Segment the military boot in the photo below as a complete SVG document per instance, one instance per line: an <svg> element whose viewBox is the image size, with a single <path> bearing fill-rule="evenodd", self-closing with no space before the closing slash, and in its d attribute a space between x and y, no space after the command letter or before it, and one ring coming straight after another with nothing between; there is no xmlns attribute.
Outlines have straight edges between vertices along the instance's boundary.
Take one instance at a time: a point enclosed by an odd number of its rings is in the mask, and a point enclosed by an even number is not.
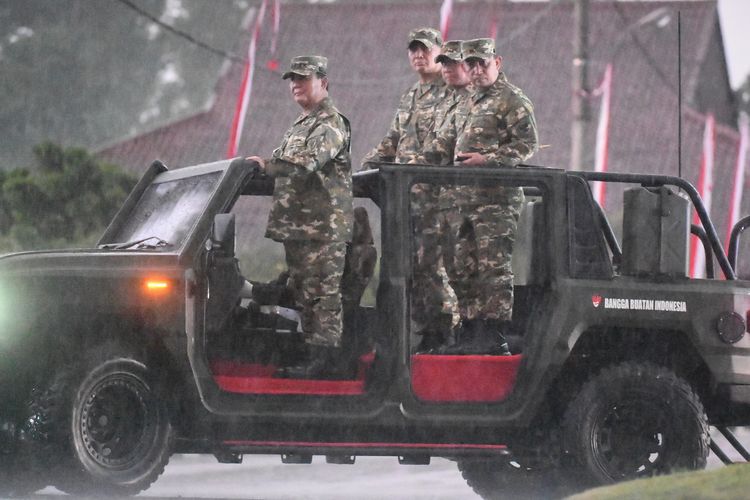
<svg viewBox="0 0 750 500"><path fill-rule="evenodd" d="M491 319L485 319L480 322L477 331L476 354L483 354L499 356L507 356L511 355L508 343L501 329L497 320Z"/></svg>
<svg viewBox="0 0 750 500"><path fill-rule="evenodd" d="M436 354L440 349L453 343L452 320L452 315L441 313L424 328L417 333L423 337L415 350L415 354Z"/></svg>
<svg viewBox="0 0 750 500"><path fill-rule="evenodd" d="M341 349L327 346L310 345L308 349L308 354L307 359L298 365L290 367L284 367L279 375L286 378L305 379L339 380L348 378L346 372L343 366Z"/></svg>
<svg viewBox="0 0 750 500"><path fill-rule="evenodd" d="M477 334L480 320L463 318L455 334L455 344L445 346L439 350L439 354L455 355L474 354L476 350Z"/></svg>
<svg viewBox="0 0 750 500"><path fill-rule="evenodd" d="M505 337L497 326L497 322L494 320L472 319L474 320L464 320L457 334L457 345L441 350L441 354L466 355L486 355L503 356L511 354Z"/></svg>

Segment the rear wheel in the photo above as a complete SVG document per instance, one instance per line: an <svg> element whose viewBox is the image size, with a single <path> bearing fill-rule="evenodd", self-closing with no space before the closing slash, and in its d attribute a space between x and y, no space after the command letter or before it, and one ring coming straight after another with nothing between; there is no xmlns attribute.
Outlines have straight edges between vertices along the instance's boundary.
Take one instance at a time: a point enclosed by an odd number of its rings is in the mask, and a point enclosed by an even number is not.
<svg viewBox="0 0 750 500"><path fill-rule="evenodd" d="M514 459L495 459L493 460L463 460L458 462L458 467L468 485L479 495L484 499L523 499L556 498L562 496L563 486L558 468L536 468L524 465Z"/></svg>
<svg viewBox="0 0 750 500"><path fill-rule="evenodd" d="M458 467L469 486L484 499L498 499L502 498L517 499L558 498L570 493L561 471L560 462L559 432L555 432L558 427L553 425L553 430L530 429L527 433L532 435L528 442L512 444L513 455L490 459L466 459L458 461Z"/></svg>
<svg viewBox="0 0 750 500"><path fill-rule="evenodd" d="M46 416L61 459L55 475L55 486L70 494L134 495L150 486L162 473L170 457L173 432L168 416L167 406L156 374L142 360L127 349L113 344L86 353L86 368L82 370L74 368L58 375L58 380L65 382L52 384L54 392L48 395L50 402Z"/></svg>
<svg viewBox="0 0 750 500"><path fill-rule="evenodd" d="M604 370L585 384L569 406L564 421L564 437L567 451L570 455L574 476L586 484L597 485L668 473L678 470L702 469L706 465L709 443L708 420L700 400L687 383L672 372L648 363L627 362Z"/></svg>

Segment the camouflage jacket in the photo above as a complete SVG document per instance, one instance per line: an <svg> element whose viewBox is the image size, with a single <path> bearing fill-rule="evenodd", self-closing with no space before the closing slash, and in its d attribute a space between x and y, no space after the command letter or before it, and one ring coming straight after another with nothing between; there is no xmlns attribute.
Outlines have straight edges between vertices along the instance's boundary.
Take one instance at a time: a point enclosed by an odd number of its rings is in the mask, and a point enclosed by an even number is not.
<svg viewBox="0 0 750 500"><path fill-rule="evenodd" d="M502 72L495 83L488 88L475 90L468 99L463 100L450 119L436 132L435 139L425 147L425 157L430 163L449 164L454 162L457 152L481 152L487 159L486 167L514 167L532 156L538 147L538 135L531 101L519 89L508 82ZM476 205L506 203L509 195L503 188L481 187L446 189L441 195L440 205L446 207L469 204Z"/></svg>
<svg viewBox="0 0 750 500"><path fill-rule="evenodd" d="M307 115L301 115L285 134L281 146L274 150L270 159L266 161L266 170L275 177L273 200L265 236L278 241L291 240L346 241L351 239L353 208L350 149L351 136L349 122L335 107L330 98L325 98L317 108Z"/></svg>
<svg viewBox="0 0 750 500"><path fill-rule="evenodd" d="M415 163L446 164L450 163L449 158L453 159L453 145L447 144L450 148L450 154L445 156L444 162L441 155L437 155L433 149L438 142L436 138L442 129L452 127L454 123L464 124L469 110L468 105L468 100L471 94L470 86L461 88L448 88L445 98L438 104L434 112L434 123L433 128L429 133L423 145L422 153Z"/></svg>
<svg viewBox="0 0 750 500"><path fill-rule="evenodd" d="M435 107L445 98L447 88L442 78L438 78L435 82L423 84L418 82L413 85L402 96L388 132L379 145L364 157L363 163L380 161L387 162L407 163L414 160L420 153L428 134L433 128Z"/></svg>
<svg viewBox="0 0 750 500"><path fill-rule="evenodd" d="M466 108L457 110L447 122L437 130L435 140L424 148L433 163L448 164L454 161L455 151L468 152L481 152L487 159L487 166L515 166L531 157L538 147L538 138L532 103L521 90L509 83L501 72L496 82L486 89L477 89L461 104Z"/></svg>

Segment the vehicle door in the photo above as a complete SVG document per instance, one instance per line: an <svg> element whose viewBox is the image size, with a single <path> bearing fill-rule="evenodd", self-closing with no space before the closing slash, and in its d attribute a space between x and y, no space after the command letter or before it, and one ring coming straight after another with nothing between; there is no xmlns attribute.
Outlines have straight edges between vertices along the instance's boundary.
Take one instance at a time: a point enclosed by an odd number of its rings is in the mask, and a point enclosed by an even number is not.
<svg viewBox="0 0 750 500"><path fill-rule="evenodd" d="M552 244L559 235L553 206L561 201L556 195L556 174L520 169L415 168L402 173L404 237L409 244L404 246L408 307L404 347L400 359L404 377L402 408L406 415L417 418L427 415L475 418L481 416L499 420L518 418L518 413L527 403L529 392L540 384L540 376L530 368L532 361L547 352L543 333L549 329L553 310L551 302L555 271L560 262ZM468 354L451 348L466 340L466 319L483 317L500 319L489 323L505 336L510 349L509 355L490 355L476 352ZM503 264L503 259L509 259L512 276L512 303L505 302L511 295L492 295L503 287L493 286L490 280L498 278L498 283L508 283L507 263L504 272L492 271ZM424 344L425 334L433 334L435 329L442 329L442 343L437 348ZM512 315L504 317L495 311L512 304ZM437 313L443 318L437 323L429 322Z"/></svg>

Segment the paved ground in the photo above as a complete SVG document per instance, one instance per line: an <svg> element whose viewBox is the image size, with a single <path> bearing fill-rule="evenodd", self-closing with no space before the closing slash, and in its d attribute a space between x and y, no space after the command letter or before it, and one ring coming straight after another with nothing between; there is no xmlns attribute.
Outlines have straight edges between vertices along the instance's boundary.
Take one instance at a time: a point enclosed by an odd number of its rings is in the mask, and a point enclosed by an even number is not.
<svg viewBox="0 0 750 500"><path fill-rule="evenodd" d="M326 465L324 457L315 457L312 465L283 465L278 456L246 456L244 462L238 465L218 464L211 456L178 455L173 457L163 476L148 490L139 496L151 498L208 499L261 499L270 500L293 499L352 499L371 500L394 499L453 499L457 500L478 498L463 480L454 462L435 458L430 466L401 466L395 457L359 457L354 465ZM61 495L55 488L47 488L34 497L39 498Z"/></svg>
<svg viewBox="0 0 750 500"><path fill-rule="evenodd" d="M359 457L354 465L327 465L323 457L315 457L312 465L283 465L278 456L246 456L243 464L234 465L218 464L211 456L176 455L172 459L163 476L148 490L139 496L151 498L189 500L198 499L253 499L276 500L288 499L325 500L332 499L382 500L473 499L479 498L465 483L453 462L435 458L430 466L401 466L395 457ZM46 488L34 498L58 497L63 494L53 488ZM737 434L746 445L750 445L750 432L741 429ZM712 453L709 458L709 468L721 467L721 463ZM716 440L728 450L722 437L714 434ZM739 459L738 453L729 452L730 458Z"/></svg>

